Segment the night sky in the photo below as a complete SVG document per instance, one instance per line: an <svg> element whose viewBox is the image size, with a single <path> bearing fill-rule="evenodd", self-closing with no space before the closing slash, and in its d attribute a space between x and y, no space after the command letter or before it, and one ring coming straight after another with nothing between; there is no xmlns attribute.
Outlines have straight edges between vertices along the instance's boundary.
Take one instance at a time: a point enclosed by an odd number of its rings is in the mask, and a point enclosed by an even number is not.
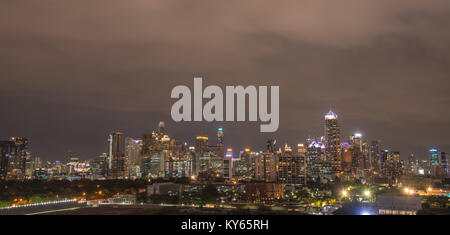
<svg viewBox="0 0 450 235"><path fill-rule="evenodd" d="M360 131L367 140L381 139L384 148L399 151L404 160L411 152L423 159L427 157L427 148L435 146L442 151L450 151L450 0L362 0L248 1L94 0L38 1L4 0L0 2L0 138L5 139L11 136L24 136L30 138L32 154L46 160L64 160L69 149L85 160L106 152L107 134L120 129L127 136L140 138L143 133L151 132L160 120L166 121L166 129L170 136L193 143L195 134L208 134L213 145L216 126L222 125L225 130L225 144L238 150L246 146L262 149L268 137L276 138L280 144L288 143L294 145L310 136L319 136L324 134L324 115L330 107L339 115L343 137ZM280 127L277 132L260 134L259 122L207 123L174 123L169 114L174 100L170 99L171 88L182 84L193 87L193 76L204 76L204 85L256 85L280 85Z"/></svg>

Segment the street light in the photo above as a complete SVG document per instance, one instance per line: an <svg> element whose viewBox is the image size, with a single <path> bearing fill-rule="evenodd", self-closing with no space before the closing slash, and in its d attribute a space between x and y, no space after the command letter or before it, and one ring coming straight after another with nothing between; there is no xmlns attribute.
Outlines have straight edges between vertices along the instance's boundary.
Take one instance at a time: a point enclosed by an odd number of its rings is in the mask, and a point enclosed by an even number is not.
<svg viewBox="0 0 450 235"><path fill-rule="evenodd" d="M405 188L404 191L407 195L409 192L409 188Z"/></svg>
<svg viewBox="0 0 450 235"><path fill-rule="evenodd" d="M370 197L371 196L371 192L368 190L367 189L364 193L364 194L366 197Z"/></svg>
<svg viewBox="0 0 450 235"><path fill-rule="evenodd" d="M343 190L342 193L342 194L345 198L346 196L347 198L348 192L347 190Z"/></svg>

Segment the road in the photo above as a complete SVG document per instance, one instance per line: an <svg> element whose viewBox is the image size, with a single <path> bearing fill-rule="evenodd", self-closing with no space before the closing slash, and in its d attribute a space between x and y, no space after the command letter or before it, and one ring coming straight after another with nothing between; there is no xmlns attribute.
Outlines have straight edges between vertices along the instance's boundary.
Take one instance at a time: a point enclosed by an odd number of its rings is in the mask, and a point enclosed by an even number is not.
<svg viewBox="0 0 450 235"><path fill-rule="evenodd" d="M30 204L11 207L0 208L0 215L27 215L42 214L54 212L58 211L71 210L87 206L85 201L81 202L74 200L60 200L58 201L46 202L42 203Z"/></svg>

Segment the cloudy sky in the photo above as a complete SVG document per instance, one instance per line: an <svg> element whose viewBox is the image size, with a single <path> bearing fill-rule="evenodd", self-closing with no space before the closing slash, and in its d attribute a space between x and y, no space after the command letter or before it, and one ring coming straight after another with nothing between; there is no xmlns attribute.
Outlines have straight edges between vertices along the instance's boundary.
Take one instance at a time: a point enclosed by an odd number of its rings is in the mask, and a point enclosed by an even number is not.
<svg viewBox="0 0 450 235"><path fill-rule="evenodd" d="M215 128L220 124L224 127L226 145L238 149L244 147L263 148L265 140L270 137L293 145L310 136L324 135L323 116L330 107L339 114L343 135L361 132L367 140L381 139L385 148L400 151L403 159L412 152L425 159L427 147L436 146L443 151L450 152L450 0L355 0L251 1L93 0L41 1L3 0L0 4L0 137L23 136L30 138L33 154L47 160L63 160L69 149L86 160L106 151L106 142L109 131L121 130L128 136L139 138L144 133L152 131L160 120L164 120L170 136L193 143L194 134L207 133L213 140ZM204 85L280 85L280 128L276 133L259 134L259 123L176 123L171 120L170 110L174 100L170 99L171 88L181 84L192 86L194 76L204 76Z"/></svg>

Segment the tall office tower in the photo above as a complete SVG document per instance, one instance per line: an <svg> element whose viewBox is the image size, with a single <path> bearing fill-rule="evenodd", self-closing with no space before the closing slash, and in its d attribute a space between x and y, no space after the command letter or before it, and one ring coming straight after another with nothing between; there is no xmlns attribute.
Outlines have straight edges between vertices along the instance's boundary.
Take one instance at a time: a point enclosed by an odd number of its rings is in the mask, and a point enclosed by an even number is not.
<svg viewBox="0 0 450 235"><path fill-rule="evenodd" d="M414 154L410 154L408 157L408 160L406 166L406 173L410 175L416 175L418 171L418 163L416 158Z"/></svg>
<svg viewBox="0 0 450 235"><path fill-rule="evenodd" d="M261 164L259 166L260 172L263 174L259 174L260 178L257 178L257 180L261 180L267 182L276 182L277 179L276 164L275 154L270 152L263 152L261 155L257 164Z"/></svg>
<svg viewBox="0 0 450 235"><path fill-rule="evenodd" d="M6 179L8 175L9 169L10 157L14 155L16 151L16 144L12 141L0 141L0 179Z"/></svg>
<svg viewBox="0 0 450 235"><path fill-rule="evenodd" d="M286 144L284 148L284 151L280 154L278 162L278 182L283 184L300 185L304 183L304 179L303 168L304 164L300 155L294 154L291 147Z"/></svg>
<svg viewBox="0 0 450 235"><path fill-rule="evenodd" d="M240 181L249 181L253 179L255 175L255 165L254 156L255 154L250 151L250 148L245 148L244 151L240 151L239 158L235 159L234 158L233 167L233 177L237 178Z"/></svg>
<svg viewBox="0 0 450 235"><path fill-rule="evenodd" d="M28 144L28 140L26 138L22 137L11 137L10 140L11 141L16 145L16 151L10 156L9 163L9 169L10 177L16 179L24 179L25 175L25 166L27 155Z"/></svg>
<svg viewBox="0 0 450 235"><path fill-rule="evenodd" d="M28 152L27 155L25 165L25 179L32 179L34 169L33 167L31 153Z"/></svg>
<svg viewBox="0 0 450 235"><path fill-rule="evenodd" d="M158 124L157 133L160 134L164 134L165 132L165 123L162 121L161 120Z"/></svg>
<svg viewBox="0 0 450 235"><path fill-rule="evenodd" d="M352 156L352 173L355 174L359 171L357 170L363 169L364 164L363 160L362 145L362 135L358 133L357 133L350 137L350 149Z"/></svg>
<svg viewBox="0 0 450 235"><path fill-rule="evenodd" d="M312 181L317 182L321 180L321 178L328 177L329 173L331 167L326 160L326 148L324 143L320 141L313 139L309 139L307 140L306 165L307 169L306 170L306 174L308 179Z"/></svg>
<svg viewBox="0 0 450 235"><path fill-rule="evenodd" d="M130 166L133 165L140 165L139 160L142 147L142 140L138 140L128 137L126 137L125 140L125 155L128 156Z"/></svg>
<svg viewBox="0 0 450 235"><path fill-rule="evenodd" d="M141 156L142 146L142 141L140 140L136 140L132 138L126 136L125 141L125 154L128 158L128 176L132 178L138 178L140 175Z"/></svg>
<svg viewBox="0 0 450 235"><path fill-rule="evenodd" d="M224 134L222 126L217 129L217 145L216 150L217 156L223 157L224 155Z"/></svg>
<svg viewBox="0 0 450 235"><path fill-rule="evenodd" d="M222 174L225 179L227 179L231 180L233 176L233 153L231 148L229 148L228 147L227 152L223 158L223 174Z"/></svg>
<svg viewBox="0 0 450 235"><path fill-rule="evenodd" d="M152 147L153 145L153 138L152 134L143 134L142 141L142 146L141 155L146 156L150 155L153 151Z"/></svg>
<svg viewBox="0 0 450 235"><path fill-rule="evenodd" d="M340 150L341 146L340 141L340 129L338 125L338 118L337 114L330 110L325 116L325 127L326 149L327 157L331 165L331 173L334 175L341 171L341 157Z"/></svg>
<svg viewBox="0 0 450 235"><path fill-rule="evenodd" d="M219 146L223 146L224 144L224 134L222 126L221 128L220 126L217 130L217 135L218 141L217 145Z"/></svg>
<svg viewBox="0 0 450 235"><path fill-rule="evenodd" d="M386 175L387 173L388 165L389 153L390 155L389 150L383 150L380 155L380 170L383 175Z"/></svg>
<svg viewBox="0 0 450 235"><path fill-rule="evenodd" d="M91 164L91 172L93 176L95 179L99 179L105 177L107 173L107 163L108 157L106 153L103 153L103 154L92 160L90 166Z"/></svg>
<svg viewBox="0 0 450 235"><path fill-rule="evenodd" d="M199 153L206 151L208 148L208 137L203 135L199 135L196 137L195 148L196 152L200 155L202 155Z"/></svg>
<svg viewBox="0 0 450 235"><path fill-rule="evenodd" d="M410 154L408 157L408 164L413 165L417 164L415 155L414 154Z"/></svg>
<svg viewBox="0 0 450 235"><path fill-rule="evenodd" d="M387 175L390 181L389 183L392 184L394 184L398 182L399 178L401 175L401 169L402 167L400 159L400 152L396 151L392 151L389 155L388 153L388 168Z"/></svg>
<svg viewBox="0 0 450 235"><path fill-rule="evenodd" d="M267 152L274 153L275 151L276 140L272 139L270 139L266 142Z"/></svg>
<svg viewBox="0 0 450 235"><path fill-rule="evenodd" d="M370 155L371 169L375 171L380 171L381 165L381 154L380 141L378 140L376 140L371 142L370 151Z"/></svg>
<svg viewBox="0 0 450 235"><path fill-rule="evenodd" d="M353 172L353 156L351 146L348 142L346 142L342 144L342 168L343 172L347 175L351 175Z"/></svg>
<svg viewBox="0 0 450 235"><path fill-rule="evenodd" d="M430 157L430 164L431 166L435 165L439 165L439 158L438 149L436 148L431 148L429 149Z"/></svg>
<svg viewBox="0 0 450 235"><path fill-rule="evenodd" d="M370 147L368 142L366 141L362 141L361 144L362 163L362 168L365 170L371 170L370 153Z"/></svg>
<svg viewBox="0 0 450 235"><path fill-rule="evenodd" d="M211 156L210 155L210 151L208 151L208 137L204 135L198 135L196 138L195 147L196 155L197 155L195 163L196 163L197 174L201 172L207 171L209 164Z"/></svg>
<svg viewBox="0 0 450 235"><path fill-rule="evenodd" d="M126 170L126 160L124 152L124 144L123 133L119 132L114 132L109 135L108 144L108 155L109 175L115 178L124 178Z"/></svg>
<svg viewBox="0 0 450 235"><path fill-rule="evenodd" d="M304 185L308 184L307 183L307 167L306 162L307 164L307 158L306 153L307 155L307 149L304 143L298 143L297 146L297 156L300 163L300 177L303 179L301 180Z"/></svg>
<svg viewBox="0 0 450 235"><path fill-rule="evenodd" d="M445 152L441 152L440 163L440 165L442 165L446 173L448 174L449 171L448 166L447 156Z"/></svg>

